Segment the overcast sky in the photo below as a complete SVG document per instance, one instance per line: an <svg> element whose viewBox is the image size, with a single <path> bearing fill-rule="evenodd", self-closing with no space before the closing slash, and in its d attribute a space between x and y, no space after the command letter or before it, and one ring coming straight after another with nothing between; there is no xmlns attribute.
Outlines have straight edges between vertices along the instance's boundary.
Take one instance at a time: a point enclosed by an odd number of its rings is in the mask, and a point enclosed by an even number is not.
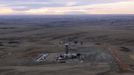
<svg viewBox="0 0 134 75"><path fill-rule="evenodd" d="M56 15L73 14L134 14L134 0L0 0L0 15L24 15L24 14L28 15L32 14L30 15Z"/></svg>

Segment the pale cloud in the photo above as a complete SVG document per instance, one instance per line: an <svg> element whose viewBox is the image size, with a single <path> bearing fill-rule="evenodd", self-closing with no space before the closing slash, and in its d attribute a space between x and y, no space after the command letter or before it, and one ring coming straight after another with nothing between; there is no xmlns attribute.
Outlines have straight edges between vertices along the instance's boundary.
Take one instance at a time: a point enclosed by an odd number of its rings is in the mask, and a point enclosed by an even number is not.
<svg viewBox="0 0 134 75"><path fill-rule="evenodd" d="M16 11L11 10L13 9L7 8L0 8L0 14L5 14L5 15L7 14L11 14L15 12Z"/></svg>
<svg viewBox="0 0 134 75"><path fill-rule="evenodd" d="M6 6L11 7L15 7L24 6L30 9L32 8L36 8L39 7L37 8L48 7L58 7L71 6L75 6L90 5L94 4L107 3L116 2L125 1L129 1L127 0L0 0L0 5L3 4Z"/></svg>
<svg viewBox="0 0 134 75"><path fill-rule="evenodd" d="M90 13L95 14L134 14L134 8L133 10L134 4L134 2L130 1L126 2L112 3L106 4L94 5L89 8L95 8L91 10Z"/></svg>
<svg viewBox="0 0 134 75"><path fill-rule="evenodd" d="M34 9L27 11L29 15L30 14L67 14L69 13L70 15L71 11L73 15L75 13L84 14L82 13L87 14L134 14L134 8L133 10L134 4L134 2L130 1L125 2L112 3L104 4L96 4L92 5L78 6L64 7L59 7L51 8L53 7L46 8Z"/></svg>
<svg viewBox="0 0 134 75"><path fill-rule="evenodd" d="M41 15L49 15L54 14L52 15L73 14L134 14L134 8L133 10L134 4L134 0L83 0L85 1L81 0L57 0L57 2L54 1L56 0L39 0L37 3L37 0L27 0L27 2L26 2L23 0L22 4L20 1L22 0L17 1L19 0L14 0L14 4L10 3L0 5L0 12L1 10L0 14L24 14ZM10 0L5 0L6 1L12 1ZM3 3L5 1L3 0ZM0 1L1 2L2 2L2 0ZM59 1L61 2L58 2Z"/></svg>

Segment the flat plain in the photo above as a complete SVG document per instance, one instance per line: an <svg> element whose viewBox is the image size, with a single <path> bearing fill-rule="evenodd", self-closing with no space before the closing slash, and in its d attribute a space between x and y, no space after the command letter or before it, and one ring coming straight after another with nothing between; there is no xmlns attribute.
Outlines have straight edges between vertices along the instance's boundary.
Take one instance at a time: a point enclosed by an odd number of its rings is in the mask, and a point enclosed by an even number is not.
<svg viewBox="0 0 134 75"><path fill-rule="evenodd" d="M61 41L69 39L74 40L82 41L84 47L88 47L92 46L96 47L105 48L106 51L110 48L108 47L114 47L118 50L119 54L123 60L126 64L131 65L131 68L134 69L134 15L98 15L78 16L74 16L68 15L70 16L1 16L0 19L0 75L100 75L106 75L102 72L108 71L109 67L108 65L97 65L91 66L90 63L52 63L34 64L33 59L37 57L39 54L44 53L56 53L64 51L64 46L58 43ZM109 75L133 75L133 73L127 73L129 72L122 73L114 71L110 72L105 74Z"/></svg>

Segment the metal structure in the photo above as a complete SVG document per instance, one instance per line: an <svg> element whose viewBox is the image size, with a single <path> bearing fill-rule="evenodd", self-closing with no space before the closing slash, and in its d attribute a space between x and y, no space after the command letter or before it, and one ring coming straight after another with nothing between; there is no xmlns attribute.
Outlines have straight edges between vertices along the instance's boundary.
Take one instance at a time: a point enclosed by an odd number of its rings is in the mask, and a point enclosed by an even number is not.
<svg viewBox="0 0 134 75"><path fill-rule="evenodd" d="M39 62L43 62L47 60L48 54L43 54L39 55L37 59L34 61Z"/></svg>
<svg viewBox="0 0 134 75"><path fill-rule="evenodd" d="M61 54L56 57L56 61L60 62L61 63L65 62L63 63L67 62L65 61L71 59L76 59L80 60L81 63L83 60L82 58L82 54L78 53L69 53L67 54Z"/></svg>
<svg viewBox="0 0 134 75"><path fill-rule="evenodd" d="M65 48L65 53L68 54L69 52L69 43L66 43L64 44Z"/></svg>

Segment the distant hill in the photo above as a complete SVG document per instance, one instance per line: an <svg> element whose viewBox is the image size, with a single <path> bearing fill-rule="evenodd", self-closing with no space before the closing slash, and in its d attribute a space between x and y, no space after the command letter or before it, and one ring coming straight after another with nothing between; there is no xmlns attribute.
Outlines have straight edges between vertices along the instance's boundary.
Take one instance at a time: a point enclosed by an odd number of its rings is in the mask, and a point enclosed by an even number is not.
<svg viewBox="0 0 134 75"><path fill-rule="evenodd" d="M132 26L134 23L134 15L56 15L58 16L54 15L40 16L28 16L24 15L26 16L0 16L0 25L15 26L40 26L49 27L64 26L70 26L85 25L108 25L112 26L110 25L116 26L125 25L129 26L127 25Z"/></svg>

